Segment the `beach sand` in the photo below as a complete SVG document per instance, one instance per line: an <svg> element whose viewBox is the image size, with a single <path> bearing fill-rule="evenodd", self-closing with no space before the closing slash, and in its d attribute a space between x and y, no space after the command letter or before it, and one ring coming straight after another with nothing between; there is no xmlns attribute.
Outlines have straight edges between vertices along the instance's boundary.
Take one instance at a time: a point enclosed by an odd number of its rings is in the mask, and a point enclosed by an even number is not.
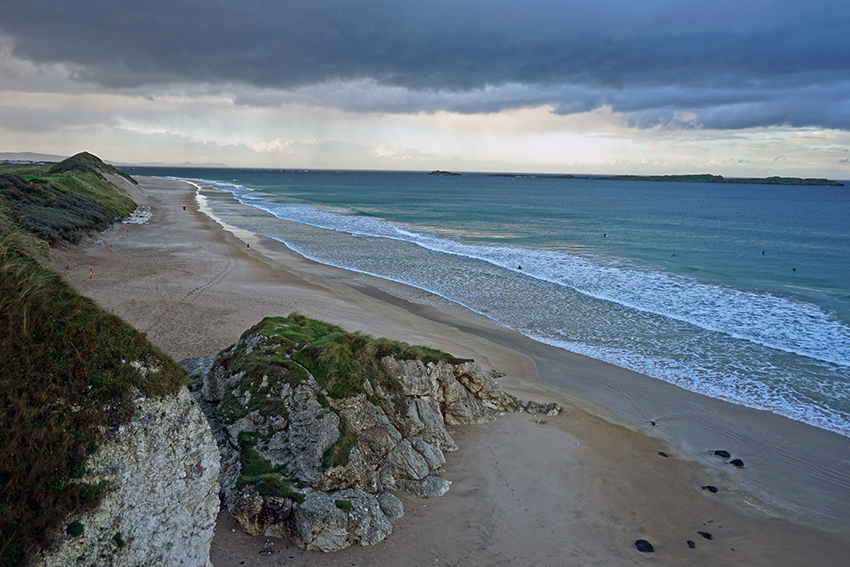
<svg viewBox="0 0 850 567"><path fill-rule="evenodd" d="M276 242L237 229L224 229L199 210L195 187L180 181L142 177L140 186L128 188L134 201L152 210L148 224L121 224L81 246L51 251L51 263L76 289L147 334L150 340L174 358L216 354L264 316L300 313L371 334L439 348L504 372L503 387L523 399L559 402L565 409L560 416L507 415L492 423L453 428L459 451L448 454L444 475L453 488L441 498L421 498L399 493L406 515L393 522L393 534L376 546L350 548L337 553L303 552L284 539L247 536L225 512L220 515L211 554L214 566L325 565L329 566L408 565L841 565L850 557L850 482L846 471L850 458L847 439L775 416L712 400L607 364L538 343L447 306L423 292L305 260ZM711 455L713 449L726 449L745 460L747 466L739 471ZM639 553L634 544L644 538L654 545L655 553ZM714 484L717 494L700 488Z"/></svg>

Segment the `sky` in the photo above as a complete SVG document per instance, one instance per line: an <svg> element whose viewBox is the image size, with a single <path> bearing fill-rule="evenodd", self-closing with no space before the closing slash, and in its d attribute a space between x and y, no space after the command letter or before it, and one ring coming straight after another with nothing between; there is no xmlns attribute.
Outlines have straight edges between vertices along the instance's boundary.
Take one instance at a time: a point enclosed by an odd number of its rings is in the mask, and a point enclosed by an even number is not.
<svg viewBox="0 0 850 567"><path fill-rule="evenodd" d="M731 176L780 175L850 179L850 4L845 0L704 0L430 0L426 2L375 0L0 0L0 152L34 152L65 155L87 150L108 161L124 163L216 163L234 167L425 170L653 174L710 173Z"/></svg>

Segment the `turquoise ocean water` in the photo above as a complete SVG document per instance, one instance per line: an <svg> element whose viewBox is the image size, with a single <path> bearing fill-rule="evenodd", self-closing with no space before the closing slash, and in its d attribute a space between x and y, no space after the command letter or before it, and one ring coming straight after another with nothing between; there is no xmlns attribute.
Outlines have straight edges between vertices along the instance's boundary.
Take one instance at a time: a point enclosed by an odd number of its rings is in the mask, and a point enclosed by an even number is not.
<svg viewBox="0 0 850 567"><path fill-rule="evenodd" d="M210 201L216 214L229 223L278 240L307 258L414 286L446 298L539 341L622 366L702 394L769 411L850 437L850 187L778 186L566 179L541 176L499 177L483 174L432 176L416 172L313 171L224 169L126 168L131 174L175 177L204 182L236 199Z"/></svg>

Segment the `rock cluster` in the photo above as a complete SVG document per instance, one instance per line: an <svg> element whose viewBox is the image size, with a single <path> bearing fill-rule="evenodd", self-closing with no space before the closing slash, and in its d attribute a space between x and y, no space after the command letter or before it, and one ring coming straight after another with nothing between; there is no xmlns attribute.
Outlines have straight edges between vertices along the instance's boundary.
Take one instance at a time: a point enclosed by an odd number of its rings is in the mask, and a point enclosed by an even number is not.
<svg viewBox="0 0 850 567"><path fill-rule="evenodd" d="M502 390L491 372L470 361L447 362L442 360L401 359L393 355L380 356L373 367L345 379L356 386L344 396L324 377L325 385L307 355L320 357L318 348L279 339L267 330L276 325L291 332L293 325L289 319L265 320L265 331L247 332L232 348L222 352L205 377L198 398L208 415L222 455L221 487L224 503L243 528L252 535L264 534L292 539L300 548L334 552L353 544L370 545L382 540L393 530L389 520L403 515L402 502L388 491L401 489L423 497L445 494L450 483L439 476L446 452L458 449L446 426L482 423L496 418L502 412L520 412L528 406ZM532 411L553 415L561 410L556 404L531 404Z"/></svg>

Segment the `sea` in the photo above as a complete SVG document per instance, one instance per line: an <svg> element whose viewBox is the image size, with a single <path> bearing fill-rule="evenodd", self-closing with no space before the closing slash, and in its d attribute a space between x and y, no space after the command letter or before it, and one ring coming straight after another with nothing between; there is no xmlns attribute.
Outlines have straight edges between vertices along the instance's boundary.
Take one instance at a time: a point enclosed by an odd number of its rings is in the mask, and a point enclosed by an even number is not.
<svg viewBox="0 0 850 567"><path fill-rule="evenodd" d="M627 368L700 394L775 413L850 437L850 181L842 187L605 180L600 178L473 173L434 175L418 172L238 169L124 168L128 173L186 179L234 197L209 201L214 213L227 223L272 238L311 260L423 289L537 341Z"/></svg>

